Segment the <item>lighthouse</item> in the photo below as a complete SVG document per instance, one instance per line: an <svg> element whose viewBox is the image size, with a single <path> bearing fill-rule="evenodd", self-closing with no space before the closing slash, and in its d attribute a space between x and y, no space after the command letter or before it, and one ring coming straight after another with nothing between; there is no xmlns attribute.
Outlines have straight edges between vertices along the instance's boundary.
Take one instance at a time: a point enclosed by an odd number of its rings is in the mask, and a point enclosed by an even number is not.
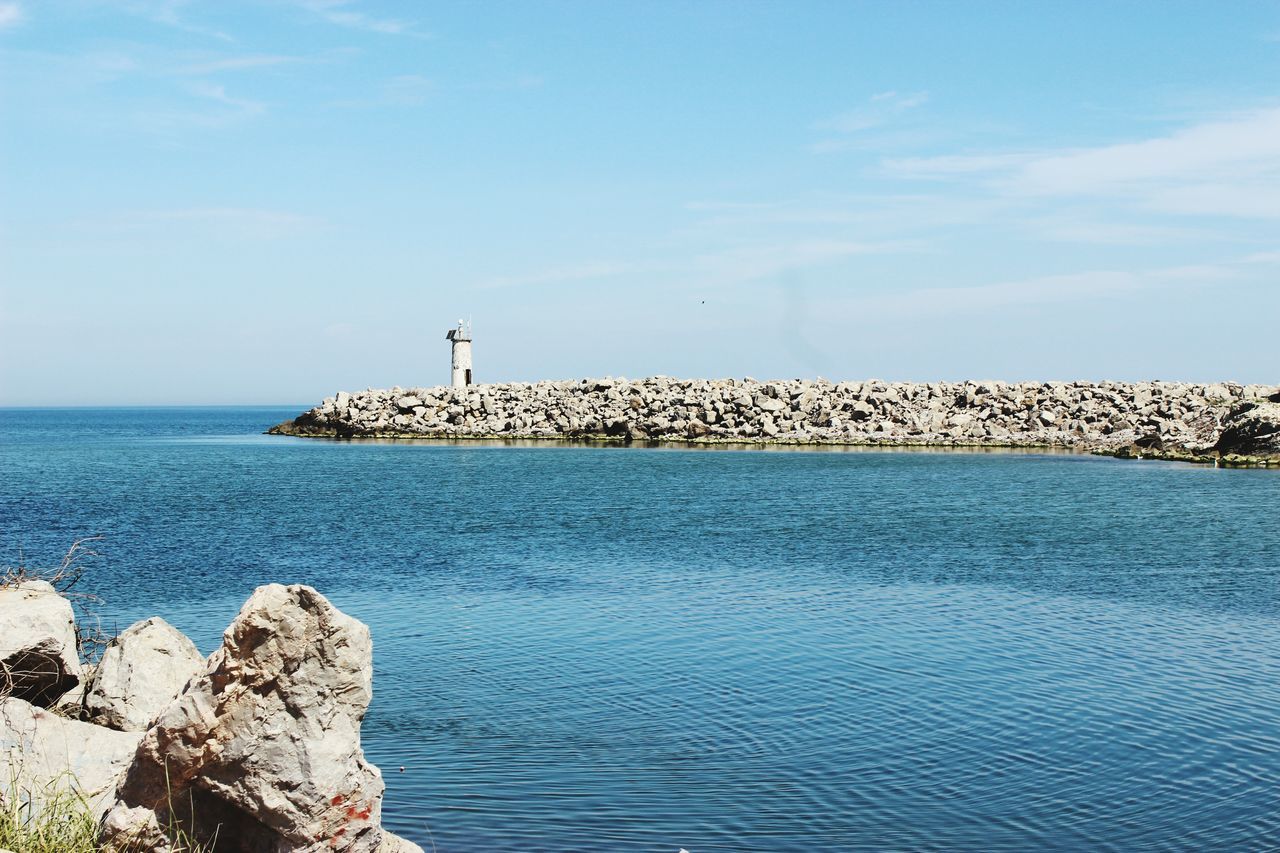
<svg viewBox="0 0 1280 853"><path fill-rule="evenodd" d="M460 318L456 328L447 331L446 338L452 342L451 375L451 386L455 388L462 388L472 384L471 331Z"/></svg>

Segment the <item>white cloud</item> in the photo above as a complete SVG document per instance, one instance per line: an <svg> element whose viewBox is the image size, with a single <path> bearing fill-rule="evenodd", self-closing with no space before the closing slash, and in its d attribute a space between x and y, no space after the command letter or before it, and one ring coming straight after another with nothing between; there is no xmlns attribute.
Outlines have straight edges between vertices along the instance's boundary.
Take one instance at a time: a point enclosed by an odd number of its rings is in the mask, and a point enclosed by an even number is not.
<svg viewBox="0 0 1280 853"><path fill-rule="evenodd" d="M810 268L833 264L853 256L921 251L919 246L911 242L875 243L817 239L799 239L794 241L711 250L659 259L626 262L608 261L592 261L561 266L529 273L495 277L478 282L480 288L507 288L597 281L602 279L643 274L713 286L734 285Z"/></svg>
<svg viewBox="0 0 1280 853"><path fill-rule="evenodd" d="M275 66L299 61L297 57L278 55L248 55L246 56L230 57L186 65L178 68L176 73L183 75L205 75L231 71L236 71Z"/></svg>
<svg viewBox="0 0 1280 853"><path fill-rule="evenodd" d="M760 279L809 268L827 265L857 255L898 253L920 251L919 246L908 242L872 243L838 240L803 239L790 242L733 248L703 254L696 257L693 263L693 273L710 284L730 284Z"/></svg>
<svg viewBox="0 0 1280 853"><path fill-rule="evenodd" d="M896 91L887 91L870 96L865 105L852 111L822 119L814 123L813 128L838 136L820 140L809 147L814 153L827 153L853 147L854 143L848 138L888 124L907 112L925 103L928 99L928 94L924 92L902 94Z"/></svg>
<svg viewBox="0 0 1280 853"><path fill-rule="evenodd" d="M993 154L962 154L915 158L893 158L883 161L882 166L887 172L900 177L923 179L944 179L958 176L980 174L1006 171L1034 161L1036 155L1025 153L997 153Z"/></svg>
<svg viewBox="0 0 1280 853"><path fill-rule="evenodd" d="M120 7L127 13L139 16L157 23L187 32L210 37L225 41L234 41L231 36L224 32L190 23L180 15L180 11L189 4L189 0L125 0Z"/></svg>
<svg viewBox="0 0 1280 853"><path fill-rule="evenodd" d="M167 108L147 109L133 113L131 117L137 130L147 133L165 136L187 132L193 129L207 130L227 128L266 114L268 106L262 102L230 95L224 86L203 81L193 81L184 86L185 91L197 100Z"/></svg>
<svg viewBox="0 0 1280 853"><path fill-rule="evenodd" d="M224 86L216 84L194 83L189 86L189 91L200 97L208 99L233 109L233 114L221 118L234 118L260 115L266 111L266 106L261 102L229 96Z"/></svg>
<svg viewBox="0 0 1280 853"><path fill-rule="evenodd" d="M315 217L284 211L237 207L192 207L188 208L117 211L98 218L82 220L74 224L94 232L130 233L178 230L194 227L203 235L219 235L237 238L269 239L287 236L321 225L322 221Z"/></svg>
<svg viewBox="0 0 1280 853"><path fill-rule="evenodd" d="M435 88L435 84L430 79L417 75L400 75L389 80L383 85L382 102L395 105L415 105L422 104Z"/></svg>
<svg viewBox="0 0 1280 853"><path fill-rule="evenodd" d="M1096 270L972 286L932 287L855 297L851 301L859 314L872 316L914 316L988 312L1020 307L1055 306L1091 307L1110 301L1130 299L1164 289L1206 288L1239 278L1238 274L1229 261L1225 264L1211 264L1132 271L1114 270Z"/></svg>
<svg viewBox="0 0 1280 853"><path fill-rule="evenodd" d="M420 31L415 23L398 19L376 17L354 9L354 0L295 0L299 6L329 22L344 27L391 35L408 35L427 39L430 35Z"/></svg>
<svg viewBox="0 0 1280 853"><path fill-rule="evenodd" d="M1214 241L1223 239L1221 235L1202 229L1118 221L1104 215L1096 219L1063 217L1027 220L1027 224L1033 234L1056 242L1081 243L1108 246L1149 246L1192 241Z"/></svg>
<svg viewBox="0 0 1280 853"><path fill-rule="evenodd" d="M1266 219L1280 218L1280 174L1270 178L1254 181L1194 184L1153 190L1144 204L1147 208L1160 212L1173 214Z"/></svg>
<svg viewBox="0 0 1280 853"><path fill-rule="evenodd" d="M1072 194L1105 193L1135 182L1171 179L1178 180L1201 180L1208 176L1233 177L1280 168L1280 107L1257 111L1225 120L1201 123L1164 137L1054 154L1031 160L1012 178L1017 190L1035 194Z"/></svg>
<svg viewBox="0 0 1280 853"><path fill-rule="evenodd" d="M16 2L0 2L0 30L6 29L17 25L23 20L24 16L21 6Z"/></svg>
<svg viewBox="0 0 1280 853"><path fill-rule="evenodd" d="M992 191L1016 198L1083 196L1110 197L1128 201L1152 211L1169 214L1271 218L1280 217L1280 107L1268 107L1196 124L1160 137L1101 146L1018 153L986 153L886 160L882 165L888 174L909 178L943 180L984 179Z"/></svg>
<svg viewBox="0 0 1280 853"><path fill-rule="evenodd" d="M484 289L524 287L561 284L575 282L589 281L621 275L636 270L633 266L614 262L585 262L578 264L561 266L528 273L492 277L478 282L477 287Z"/></svg>
<svg viewBox="0 0 1280 853"><path fill-rule="evenodd" d="M924 92L900 94L894 90L873 95L868 100L868 104L856 110L821 120L814 124L817 129L834 131L840 133L856 133L860 131L885 124L894 117L923 104L928 100L928 94Z"/></svg>

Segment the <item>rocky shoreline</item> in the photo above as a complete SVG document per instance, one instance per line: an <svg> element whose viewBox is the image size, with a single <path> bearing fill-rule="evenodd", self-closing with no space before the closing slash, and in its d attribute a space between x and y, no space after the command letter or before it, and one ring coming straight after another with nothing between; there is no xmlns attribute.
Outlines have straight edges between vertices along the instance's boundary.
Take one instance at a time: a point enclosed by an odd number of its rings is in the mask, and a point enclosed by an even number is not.
<svg viewBox="0 0 1280 853"><path fill-rule="evenodd" d="M678 443L812 444L882 446L1059 448L1133 458L1157 458L1232 466L1280 466L1280 387L1232 383L1122 382L837 382L822 380L757 381L753 379L687 380L659 377L634 380L612 378L449 387L372 389L339 393L292 420L270 428L270 434L346 439L511 439Z"/></svg>
<svg viewBox="0 0 1280 853"><path fill-rule="evenodd" d="M311 586L259 586L224 633L222 645L206 660L189 639L160 618L143 619L111 640L97 664L84 662L72 603L44 580L21 579L0 585L0 803L27 827L89 823L93 849L113 853L272 852L423 853L420 847L385 830L380 823L384 784L380 770L365 760L360 743L360 726L372 696L372 645L368 627L337 609Z"/></svg>

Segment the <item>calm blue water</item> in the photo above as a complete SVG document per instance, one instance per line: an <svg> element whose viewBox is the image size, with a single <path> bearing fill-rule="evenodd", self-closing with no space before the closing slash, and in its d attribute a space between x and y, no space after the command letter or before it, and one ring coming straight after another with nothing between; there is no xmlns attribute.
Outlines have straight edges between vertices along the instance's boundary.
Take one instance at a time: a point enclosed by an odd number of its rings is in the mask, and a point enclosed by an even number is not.
<svg viewBox="0 0 1280 853"><path fill-rule="evenodd" d="M442 851L670 851L908 849L1280 850L1280 475L1057 455L695 450L328 443L258 435L303 408L0 411L0 562L53 563L76 536L106 536L85 586L103 596L107 628L160 613L209 650L257 583L309 582L374 630L376 696L364 728L365 749L387 779L386 823L408 837Z"/></svg>

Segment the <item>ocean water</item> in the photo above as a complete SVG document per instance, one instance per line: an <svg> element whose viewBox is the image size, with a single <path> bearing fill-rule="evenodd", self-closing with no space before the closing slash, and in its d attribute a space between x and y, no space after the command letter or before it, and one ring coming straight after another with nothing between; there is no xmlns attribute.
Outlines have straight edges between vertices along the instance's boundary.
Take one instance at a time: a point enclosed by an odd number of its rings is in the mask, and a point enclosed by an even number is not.
<svg viewBox="0 0 1280 853"><path fill-rule="evenodd" d="M157 613L187 632L207 654L256 584L308 582L373 629L376 695L364 726L364 749L386 776L385 823L437 851L1114 850L1280 850L1280 474L1050 454L690 449L317 442L260 435L298 408L0 410L0 562L51 563L80 535L105 536L82 587L102 597L101 617L108 630Z"/></svg>

